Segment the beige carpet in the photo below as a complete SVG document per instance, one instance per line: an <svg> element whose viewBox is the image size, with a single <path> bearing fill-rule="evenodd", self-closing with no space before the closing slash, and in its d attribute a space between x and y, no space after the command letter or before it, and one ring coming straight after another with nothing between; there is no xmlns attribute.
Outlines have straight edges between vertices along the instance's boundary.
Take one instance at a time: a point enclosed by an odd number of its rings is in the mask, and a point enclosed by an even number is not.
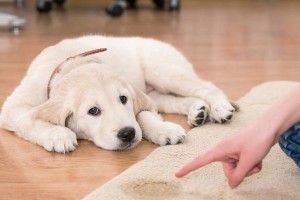
<svg viewBox="0 0 300 200"><path fill-rule="evenodd" d="M263 162L263 168L261 172L246 179L237 189L233 190L229 188L220 163L214 163L194 172L183 178L179 179L175 177L174 173L181 167L197 155L212 147L219 141L243 127L252 121L263 112L275 101L279 98L285 95L299 83L291 82L269 82L256 87L238 101L241 109L235 116L231 123L223 125L209 123L199 128L195 128L189 132L186 143L179 145L160 147L142 161L136 164L84 198L88 200L101 199L113 200L148 199L162 199L187 200L191 199L208 200L212 199L221 200L225 199L242 200L246 199L265 200L275 200L280 199L289 200L300 199L300 171L296 166L292 160L285 156L278 145L275 145Z"/></svg>

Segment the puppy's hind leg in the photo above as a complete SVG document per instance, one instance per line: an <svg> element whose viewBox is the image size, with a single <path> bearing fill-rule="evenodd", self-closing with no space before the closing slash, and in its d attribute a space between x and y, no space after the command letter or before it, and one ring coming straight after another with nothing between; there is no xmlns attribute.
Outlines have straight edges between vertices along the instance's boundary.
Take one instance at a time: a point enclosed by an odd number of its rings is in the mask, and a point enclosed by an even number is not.
<svg viewBox="0 0 300 200"><path fill-rule="evenodd" d="M170 94L163 94L154 90L147 94L153 99L157 106L159 112L171 114L180 114L187 115L188 117L188 124L192 127L199 126L205 123L207 119L208 115L209 106L203 101L201 99L193 97L186 97L178 96Z"/></svg>
<svg viewBox="0 0 300 200"><path fill-rule="evenodd" d="M209 106L209 117L212 122L225 123L231 119L234 111L239 109L236 104L232 104L227 97L221 90L211 83L206 81L201 80L194 72L188 69L185 71L182 69L177 71L173 71L162 76L159 76L157 71L155 72L148 71L146 76L147 82L151 86L162 93L169 94L169 93L174 94L185 97L193 97L201 99L206 102Z"/></svg>

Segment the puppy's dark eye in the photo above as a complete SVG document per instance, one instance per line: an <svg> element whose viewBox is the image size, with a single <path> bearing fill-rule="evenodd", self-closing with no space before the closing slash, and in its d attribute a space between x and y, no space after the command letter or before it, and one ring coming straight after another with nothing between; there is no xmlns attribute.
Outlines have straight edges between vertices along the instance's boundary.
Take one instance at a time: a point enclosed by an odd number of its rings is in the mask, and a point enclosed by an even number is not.
<svg viewBox="0 0 300 200"><path fill-rule="evenodd" d="M89 114L93 116L97 116L101 114L101 110L98 108L96 107L91 108L88 112Z"/></svg>
<svg viewBox="0 0 300 200"><path fill-rule="evenodd" d="M125 96L120 96L119 99L120 97L120 101L122 104L126 104L127 102L127 97Z"/></svg>

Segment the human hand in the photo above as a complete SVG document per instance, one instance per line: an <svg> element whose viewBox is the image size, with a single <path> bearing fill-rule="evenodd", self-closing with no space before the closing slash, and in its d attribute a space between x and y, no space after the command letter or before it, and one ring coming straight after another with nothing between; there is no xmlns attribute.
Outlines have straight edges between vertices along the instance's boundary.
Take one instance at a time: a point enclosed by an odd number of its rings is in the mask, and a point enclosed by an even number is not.
<svg viewBox="0 0 300 200"><path fill-rule="evenodd" d="M275 133L268 130L260 125L254 124L224 140L217 145L213 148L205 153L197 157L191 162L178 171L176 174L177 177L182 177L190 172L216 161L222 162L223 166L224 173L228 180L228 183L231 188L235 188L243 181L245 177L250 176L260 171L262 167L262 160L267 154L274 143L275 137Z"/></svg>

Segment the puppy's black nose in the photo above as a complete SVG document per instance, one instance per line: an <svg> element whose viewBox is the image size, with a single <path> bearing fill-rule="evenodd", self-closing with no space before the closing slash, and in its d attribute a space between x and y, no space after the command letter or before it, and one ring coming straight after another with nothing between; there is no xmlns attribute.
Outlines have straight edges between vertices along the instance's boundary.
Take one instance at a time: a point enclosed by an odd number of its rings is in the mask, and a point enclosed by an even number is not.
<svg viewBox="0 0 300 200"><path fill-rule="evenodd" d="M120 129L117 135L117 136L121 141L125 142L129 142L133 140L135 136L135 129L132 127L125 127L121 129Z"/></svg>

